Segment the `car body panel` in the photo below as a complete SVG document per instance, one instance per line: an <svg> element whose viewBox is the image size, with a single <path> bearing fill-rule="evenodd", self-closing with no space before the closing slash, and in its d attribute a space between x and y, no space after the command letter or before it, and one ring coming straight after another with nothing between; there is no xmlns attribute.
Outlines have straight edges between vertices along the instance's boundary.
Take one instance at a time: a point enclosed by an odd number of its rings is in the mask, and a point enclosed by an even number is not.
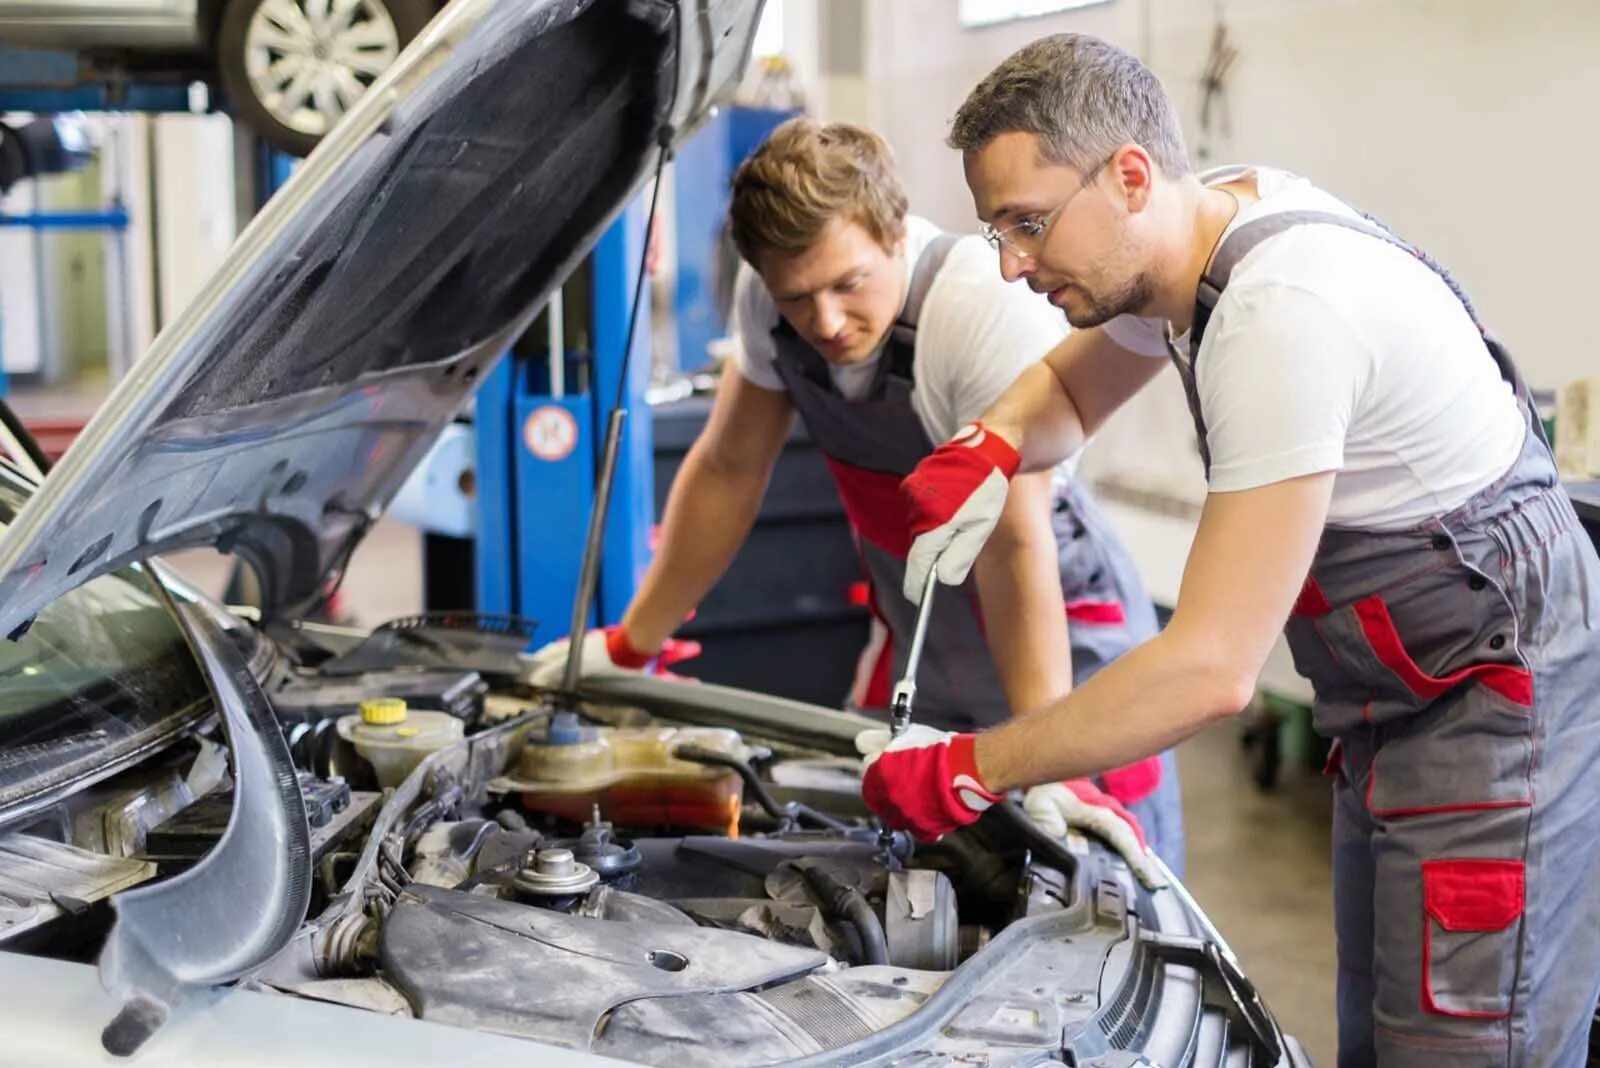
<svg viewBox="0 0 1600 1068"><path fill-rule="evenodd" d="M94 966L0 951L0 1032L5 1035L5 1063L79 1068L135 1065L145 1068L329 1068L432 1068L443 1063L466 1068L523 1064L534 1053L541 1068L621 1068L626 1062L592 1054L529 1044L524 1040L282 995L245 990L219 992L210 1000L182 1008L140 1051L133 1061L107 1053L101 1046L99 1025L119 1010L117 998L102 989Z"/></svg>
<svg viewBox="0 0 1600 1068"><path fill-rule="evenodd" d="M97 574L156 553L202 544L239 552L257 567L268 613L305 609L325 591L365 532L501 352L530 324L548 293L566 278L654 166L662 146L684 136L732 84L748 56L761 4L750 0L525 0L456 0L413 42L246 230L207 286L120 383L0 542L0 635L13 633L51 600Z"/></svg>

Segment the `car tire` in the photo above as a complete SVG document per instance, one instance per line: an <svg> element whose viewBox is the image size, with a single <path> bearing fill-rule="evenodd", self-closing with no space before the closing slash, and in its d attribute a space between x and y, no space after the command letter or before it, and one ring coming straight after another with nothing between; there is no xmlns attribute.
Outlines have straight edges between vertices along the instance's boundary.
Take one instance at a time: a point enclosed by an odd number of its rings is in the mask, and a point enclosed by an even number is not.
<svg viewBox="0 0 1600 1068"><path fill-rule="evenodd" d="M232 112L275 148L300 156L309 154L327 130L426 25L438 10L435 0L230 0L217 34L216 61Z"/></svg>

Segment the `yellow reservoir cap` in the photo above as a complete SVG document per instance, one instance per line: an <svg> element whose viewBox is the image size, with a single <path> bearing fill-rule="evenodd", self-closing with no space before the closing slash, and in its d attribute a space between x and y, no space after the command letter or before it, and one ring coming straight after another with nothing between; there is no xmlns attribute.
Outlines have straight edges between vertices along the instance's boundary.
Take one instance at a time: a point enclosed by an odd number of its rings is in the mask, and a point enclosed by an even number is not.
<svg viewBox="0 0 1600 1068"><path fill-rule="evenodd" d="M401 698L384 697L365 699L359 706L360 716L363 723L373 725L392 725L405 722L407 715L407 703Z"/></svg>

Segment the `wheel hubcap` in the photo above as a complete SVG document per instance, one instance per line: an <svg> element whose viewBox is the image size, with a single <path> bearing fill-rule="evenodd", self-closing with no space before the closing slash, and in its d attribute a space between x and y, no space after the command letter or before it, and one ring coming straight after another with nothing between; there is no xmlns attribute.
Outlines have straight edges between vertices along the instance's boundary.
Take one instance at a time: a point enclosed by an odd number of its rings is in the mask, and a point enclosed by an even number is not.
<svg viewBox="0 0 1600 1068"><path fill-rule="evenodd" d="M262 0L247 26L245 45L245 68L252 93L274 119L297 132L318 137L324 135L396 58L400 49L397 29L382 0Z"/></svg>

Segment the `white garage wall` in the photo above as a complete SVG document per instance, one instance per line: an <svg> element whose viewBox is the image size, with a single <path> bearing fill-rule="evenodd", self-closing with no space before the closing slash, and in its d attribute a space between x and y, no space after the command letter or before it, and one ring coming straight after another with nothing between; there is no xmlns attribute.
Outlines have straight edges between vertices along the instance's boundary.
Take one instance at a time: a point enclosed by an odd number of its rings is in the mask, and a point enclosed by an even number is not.
<svg viewBox="0 0 1600 1068"><path fill-rule="evenodd" d="M1600 167L1600 61L1600 3L1576 0L1229 0L1225 10L1239 58L1229 82L1233 137L1216 146L1215 160L1270 163L1296 170L1377 215L1450 266L1518 358L1535 387L1551 387L1600 367L1587 325L1600 223L1591 188ZM969 88L1012 50L1039 35L1062 31L1097 33L1142 56L1170 87L1194 149L1199 113L1198 79L1210 41L1216 5L1202 0L1118 0L1093 8L966 32L957 27L956 0L872 0L868 54L871 118L896 147L917 209L947 226L971 228L972 211L954 155L941 142L949 119Z"/></svg>

